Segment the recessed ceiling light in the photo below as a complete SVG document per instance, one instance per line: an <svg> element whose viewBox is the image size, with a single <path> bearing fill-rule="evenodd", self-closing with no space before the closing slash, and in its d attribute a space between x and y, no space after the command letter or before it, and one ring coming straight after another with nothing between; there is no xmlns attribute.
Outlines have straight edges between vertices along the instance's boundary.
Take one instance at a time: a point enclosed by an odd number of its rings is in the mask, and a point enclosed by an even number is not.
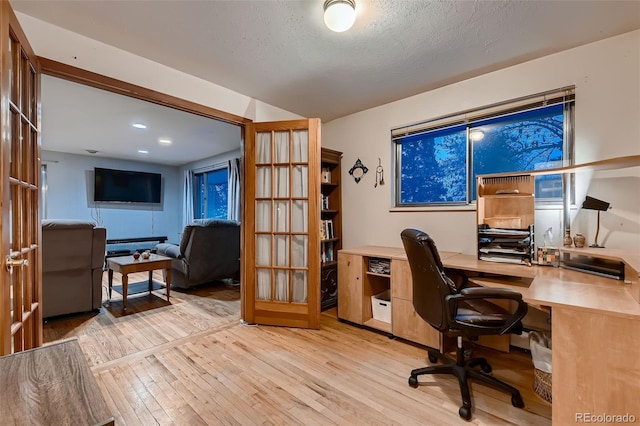
<svg viewBox="0 0 640 426"><path fill-rule="evenodd" d="M148 127L144 124L140 123L135 123L134 122L133 127L141 129L145 129Z"/></svg>
<svg viewBox="0 0 640 426"><path fill-rule="evenodd" d="M147 150L138 150L138 153L143 154L147 154L150 152Z"/></svg>
<svg viewBox="0 0 640 426"><path fill-rule="evenodd" d="M157 140L159 141L158 142L163 145L171 145L172 143L172 141L170 139L166 138L161 138Z"/></svg>

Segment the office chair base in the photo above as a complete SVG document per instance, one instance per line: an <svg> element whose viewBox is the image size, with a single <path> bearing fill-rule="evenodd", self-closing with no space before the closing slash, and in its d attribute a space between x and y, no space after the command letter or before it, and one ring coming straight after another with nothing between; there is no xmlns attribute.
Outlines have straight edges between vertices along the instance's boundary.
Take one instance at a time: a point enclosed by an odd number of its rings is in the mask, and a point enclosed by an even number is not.
<svg viewBox="0 0 640 426"><path fill-rule="evenodd" d="M419 384L418 379L418 375L431 374L453 374L458 378L463 405L459 408L459 416L468 421L471 417L471 410L472 406L469 388L469 379L473 379L505 391L511 393L511 402L514 407L519 408L524 408L524 403L519 391L514 387L487 374L492 370L490 364L483 358L474 358L465 362L462 348L457 348L457 360L454 360L437 351L430 349L428 351L430 361L435 363L438 359L444 363L440 365L434 365L412 370L408 382L411 387L417 388ZM480 366L481 371L474 370L475 366Z"/></svg>

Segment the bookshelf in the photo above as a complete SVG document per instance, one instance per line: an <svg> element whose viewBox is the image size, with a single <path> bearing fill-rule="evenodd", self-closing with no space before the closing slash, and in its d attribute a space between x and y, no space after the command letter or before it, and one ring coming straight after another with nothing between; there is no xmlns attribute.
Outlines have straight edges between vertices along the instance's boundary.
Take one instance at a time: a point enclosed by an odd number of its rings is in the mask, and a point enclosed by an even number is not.
<svg viewBox="0 0 640 426"><path fill-rule="evenodd" d="M322 147L321 154L321 198L320 202L321 210L320 214L321 266L321 309L324 310L337 305L338 290L337 253L342 247L341 193L341 152Z"/></svg>
<svg viewBox="0 0 640 426"><path fill-rule="evenodd" d="M477 217L478 231L478 259L497 262L531 265L534 257L534 177L529 174L518 175L478 177Z"/></svg>

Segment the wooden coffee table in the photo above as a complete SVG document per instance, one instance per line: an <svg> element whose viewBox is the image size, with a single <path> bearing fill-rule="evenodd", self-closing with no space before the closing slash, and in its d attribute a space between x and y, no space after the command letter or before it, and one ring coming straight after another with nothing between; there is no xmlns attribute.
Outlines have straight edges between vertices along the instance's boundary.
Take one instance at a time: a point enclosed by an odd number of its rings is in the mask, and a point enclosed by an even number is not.
<svg viewBox="0 0 640 426"><path fill-rule="evenodd" d="M170 295L171 271L171 258L164 256L155 254L151 254L151 256L147 259L140 258L136 260L132 255L117 257L111 257L106 259L108 271L109 297L111 300L113 275L114 271L122 274L122 285L123 309L127 310L128 274L149 271L149 291L153 291L153 278L152 280L153 271L159 269L164 269L166 273L166 291L167 301L169 301Z"/></svg>

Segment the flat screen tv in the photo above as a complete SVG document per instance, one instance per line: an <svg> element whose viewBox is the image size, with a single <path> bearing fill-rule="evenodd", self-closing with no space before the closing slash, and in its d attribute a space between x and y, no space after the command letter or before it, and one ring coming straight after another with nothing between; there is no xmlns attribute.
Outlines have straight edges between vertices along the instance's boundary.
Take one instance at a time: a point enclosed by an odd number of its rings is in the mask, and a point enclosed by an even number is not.
<svg viewBox="0 0 640 426"><path fill-rule="evenodd" d="M161 203L161 174L135 171L131 171L100 168L94 168L94 202L119 202L142 203Z"/></svg>

